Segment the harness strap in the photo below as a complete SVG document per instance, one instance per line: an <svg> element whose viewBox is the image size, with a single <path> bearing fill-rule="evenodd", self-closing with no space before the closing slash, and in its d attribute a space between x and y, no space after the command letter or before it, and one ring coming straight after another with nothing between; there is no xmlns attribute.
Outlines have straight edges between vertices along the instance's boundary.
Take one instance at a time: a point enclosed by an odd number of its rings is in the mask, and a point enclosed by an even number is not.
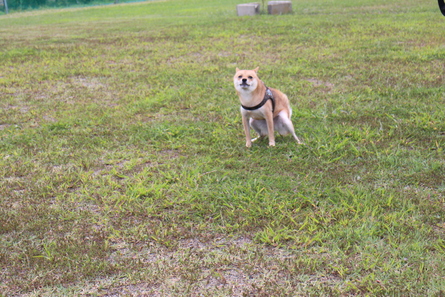
<svg viewBox="0 0 445 297"><path fill-rule="evenodd" d="M243 105L241 105L243 109L248 110L255 110L260 108L269 100L273 101L272 102L272 112L274 112L275 106L275 101L273 95L271 91L267 86L266 89L265 95L262 101L257 105L252 107L248 107Z"/></svg>

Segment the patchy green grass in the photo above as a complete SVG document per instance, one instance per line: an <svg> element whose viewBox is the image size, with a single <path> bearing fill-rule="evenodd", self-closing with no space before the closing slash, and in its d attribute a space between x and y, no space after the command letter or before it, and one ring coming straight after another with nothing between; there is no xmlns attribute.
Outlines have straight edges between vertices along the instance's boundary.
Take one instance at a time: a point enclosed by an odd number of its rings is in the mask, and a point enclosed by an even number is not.
<svg viewBox="0 0 445 297"><path fill-rule="evenodd" d="M25 12L0 17L0 296L103 296L114 295L197 296L341 296L358 295L381 296L442 296L445 292L445 132L444 19L432 1L351 1L293 0L294 14L279 16L236 17L234 1L170 0L103 7ZM289 137L279 137L273 149L263 140L245 149L238 101L231 81L236 67L251 68L258 66L264 82L285 92L292 102L296 132L307 144L299 146Z"/></svg>

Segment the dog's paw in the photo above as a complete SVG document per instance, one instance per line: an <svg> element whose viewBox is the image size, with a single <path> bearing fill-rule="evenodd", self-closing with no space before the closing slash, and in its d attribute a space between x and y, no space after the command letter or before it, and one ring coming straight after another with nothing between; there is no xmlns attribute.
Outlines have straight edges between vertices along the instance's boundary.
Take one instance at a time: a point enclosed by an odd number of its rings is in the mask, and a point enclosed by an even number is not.
<svg viewBox="0 0 445 297"><path fill-rule="evenodd" d="M293 135L294 139L296 140L299 145L304 145L305 143L299 139L296 135Z"/></svg>
<svg viewBox="0 0 445 297"><path fill-rule="evenodd" d="M252 142L246 142L246 147L250 148L252 146Z"/></svg>
<svg viewBox="0 0 445 297"><path fill-rule="evenodd" d="M275 142L269 142L269 146L275 146Z"/></svg>

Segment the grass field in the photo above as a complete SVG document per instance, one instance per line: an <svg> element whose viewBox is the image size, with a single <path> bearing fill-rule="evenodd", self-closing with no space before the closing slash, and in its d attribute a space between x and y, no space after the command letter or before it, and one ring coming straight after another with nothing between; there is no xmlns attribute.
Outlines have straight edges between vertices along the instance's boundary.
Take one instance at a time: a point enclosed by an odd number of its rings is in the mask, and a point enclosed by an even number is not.
<svg viewBox="0 0 445 297"><path fill-rule="evenodd" d="M0 296L440 296L445 295L445 70L445 20L432 0L336 0L293 0L293 14L280 16L236 17L235 7L240 1L169 0L100 7L25 12L0 16ZM277 147L269 148L265 139L246 149L237 99L232 81L236 67L252 69L258 66L265 84L283 90L290 98L296 132L306 143L298 146L291 137L277 137Z"/></svg>

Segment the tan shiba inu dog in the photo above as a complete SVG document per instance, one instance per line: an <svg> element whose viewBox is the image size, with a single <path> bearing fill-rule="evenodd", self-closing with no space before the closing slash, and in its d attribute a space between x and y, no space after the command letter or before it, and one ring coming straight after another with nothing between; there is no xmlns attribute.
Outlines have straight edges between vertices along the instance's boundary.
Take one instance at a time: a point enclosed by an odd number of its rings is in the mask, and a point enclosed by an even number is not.
<svg viewBox="0 0 445 297"><path fill-rule="evenodd" d="M234 85L241 103L241 112L243 125L246 137L246 147L251 147L253 141L257 139L268 135L269 141L269 146L275 146L275 140L274 131L278 131L282 135L291 134L299 144L303 144L295 134L293 125L290 119L292 112L287 95L278 90L271 88L267 88L263 82L258 78L257 73L259 68L252 70L241 70L236 67L236 73L234 77ZM250 134L250 126L257 132L259 136L252 140Z"/></svg>

